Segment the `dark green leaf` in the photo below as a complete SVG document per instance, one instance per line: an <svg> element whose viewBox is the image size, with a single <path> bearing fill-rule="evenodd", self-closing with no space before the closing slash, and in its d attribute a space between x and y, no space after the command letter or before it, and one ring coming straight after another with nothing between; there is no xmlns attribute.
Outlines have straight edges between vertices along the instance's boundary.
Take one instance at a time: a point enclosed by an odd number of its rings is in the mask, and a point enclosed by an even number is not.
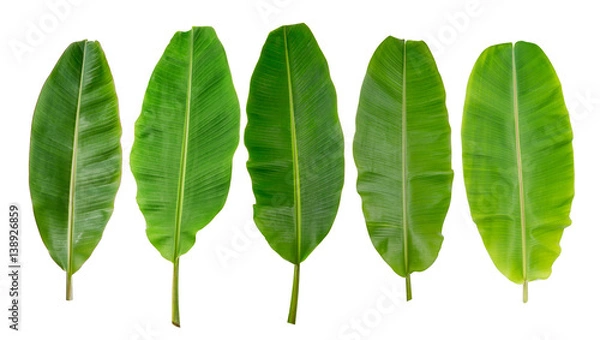
<svg viewBox="0 0 600 340"><path fill-rule="evenodd" d="M357 187L363 202L363 209L370 237L376 249L396 273L406 278L407 300L411 299L410 273L427 269L436 260L443 238L441 232L450 201L453 172L451 168L450 128L445 103L445 90L434 60L426 44L420 41L406 41L388 37L378 48L371 59L362 88L356 123L356 132L354 142L354 156L358 171Z"/></svg>
<svg viewBox="0 0 600 340"><path fill-rule="evenodd" d="M245 143L249 153L248 170L251 176L256 203L254 207L254 221L271 246L282 258L296 265L291 307L288 322L295 323L298 284L299 266L325 237L329 231L336 216L343 184L344 171L342 131L337 114L336 93L330 77L327 62L309 28L303 24L280 27L269 34L252 77L247 107L248 123L245 133Z"/></svg>
<svg viewBox="0 0 600 340"><path fill-rule="evenodd" d="M118 111L118 103L112 76L102 48L98 42L82 41L72 44L65 50L43 87L36 106L32 125L30 155L30 190L36 222L43 241L53 259L67 273L67 299L72 300L71 277L89 257L99 242L113 210L115 196L119 186L121 171L121 149L120 142L121 130Z"/></svg>

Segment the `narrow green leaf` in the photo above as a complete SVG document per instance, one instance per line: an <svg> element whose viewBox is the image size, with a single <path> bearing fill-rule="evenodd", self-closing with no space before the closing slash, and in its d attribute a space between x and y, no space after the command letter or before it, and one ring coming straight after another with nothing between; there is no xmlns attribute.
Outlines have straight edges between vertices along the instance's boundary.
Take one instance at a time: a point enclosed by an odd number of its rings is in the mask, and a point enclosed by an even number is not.
<svg viewBox="0 0 600 340"><path fill-rule="evenodd" d="M445 90L433 57L426 44L421 41L405 41L388 36L376 50L370 62L362 88L356 122L356 132L354 140L354 156L358 172L357 189L362 198L364 215L372 243L383 258L397 274L406 278L407 301L413 298L409 274L427 269L436 259L443 240L441 232L450 201L453 175L451 163L450 129L445 101Z"/></svg>
<svg viewBox="0 0 600 340"><path fill-rule="evenodd" d="M571 224L569 216L572 199L574 195L574 170L572 146L572 133L567 109L564 102L560 83L555 71L545 54L537 45L525 42L516 42L493 46L485 50L476 62L469 81L464 111L462 134L464 176L471 213L489 254L497 268L510 280L523 286L523 302L528 300L528 282L549 277L553 263L560 253L559 243L564 228Z"/></svg>
<svg viewBox="0 0 600 340"><path fill-rule="evenodd" d="M309 28L304 24L279 27L269 34L252 77L247 107L248 123L245 132L245 142L249 155L247 167L251 177L256 203L254 207L254 220L271 247L282 257L295 265L293 290L288 322L295 323L299 284L300 265L324 238L330 230L336 215L340 199L344 173L343 148L343 137L338 117L335 88L330 78L327 62Z"/></svg>
<svg viewBox="0 0 600 340"><path fill-rule="evenodd" d="M115 196L119 186L121 173L121 148L120 143L121 129L118 110L118 103L112 76L103 51L99 43L94 41L80 41L72 44L66 49L42 88L35 110L32 124L29 169L30 190L34 213L40 235L52 258L67 273L67 300L72 300L72 276L90 256L100 240L105 227L113 211Z"/></svg>
<svg viewBox="0 0 600 340"><path fill-rule="evenodd" d="M135 125L135 140L131 154L131 168L137 182L138 189L137 200L147 224L146 232L150 241L163 257L174 264L173 281L173 325L180 326L178 288L179 258L193 247L197 232L209 223L223 207L229 190L233 155L239 141L239 104L232 80L225 52L213 28L209 27L195 27L191 30L175 34L157 65L149 82L140 116Z"/></svg>

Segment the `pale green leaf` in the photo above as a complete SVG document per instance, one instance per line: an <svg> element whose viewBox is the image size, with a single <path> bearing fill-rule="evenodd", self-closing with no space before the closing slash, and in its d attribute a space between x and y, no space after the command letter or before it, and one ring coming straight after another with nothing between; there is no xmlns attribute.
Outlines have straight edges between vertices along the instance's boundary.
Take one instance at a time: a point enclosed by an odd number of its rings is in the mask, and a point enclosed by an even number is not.
<svg viewBox="0 0 600 340"><path fill-rule="evenodd" d="M485 50L476 62L469 81L464 111L462 135L464 176L471 213L494 264L509 279L524 286L523 301L527 301L527 282L549 277L552 265L561 252L559 244L564 228L571 224L569 216L574 190L574 172L571 127L559 80L553 67L543 51L535 44L523 42L493 46Z"/></svg>

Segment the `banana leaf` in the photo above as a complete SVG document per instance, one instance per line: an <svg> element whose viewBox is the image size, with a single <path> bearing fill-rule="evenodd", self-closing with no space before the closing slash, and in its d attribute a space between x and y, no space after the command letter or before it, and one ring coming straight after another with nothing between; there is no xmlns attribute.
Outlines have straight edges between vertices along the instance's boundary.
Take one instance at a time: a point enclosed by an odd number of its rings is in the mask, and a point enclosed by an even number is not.
<svg viewBox="0 0 600 340"><path fill-rule="evenodd" d="M523 302L528 301L528 282L550 277L552 265L561 252L559 244L564 228L572 224L569 215L574 192L574 168L572 144L572 131L559 80L553 67L546 55L536 44L525 42L516 42L492 46L485 50L477 61L470 76L465 103L462 130L463 159L464 177L471 214L490 256L498 270L510 280L523 286Z"/></svg>
<svg viewBox="0 0 600 340"><path fill-rule="evenodd" d="M73 43L65 50L43 86L34 113L31 132L29 167L29 185L35 220L42 239L52 258L66 273L66 300L73 300L72 277L91 255L99 242L113 210L115 196L120 183L122 154L120 142L121 132L117 97L113 80L104 52L98 42L85 40Z"/></svg>
<svg viewBox="0 0 600 340"><path fill-rule="evenodd" d="M247 165L256 202L254 206L254 221L270 245L280 256L294 265L294 277L288 322L295 323L298 299L300 265L326 236L332 226L339 205L344 176L343 137L338 117L335 88L330 78L327 62L310 29L304 24L279 27L269 34L251 79L247 108L248 122L245 132L245 142L249 155Z"/></svg>
<svg viewBox="0 0 600 340"><path fill-rule="evenodd" d="M378 47L369 64L362 88L356 120L356 131L354 139L354 157L358 172L357 188L362 200L362 206L368 230L372 243L382 257L396 273L406 279L406 295L408 301L412 298L410 273L429 268L437 257L443 240L441 231L450 201L453 176L451 160L450 129L445 101L445 90L434 59L427 45L421 41L406 41L388 37Z"/></svg>
<svg viewBox="0 0 600 340"><path fill-rule="evenodd" d="M180 327L179 300L179 261L181 256L190 250L195 242L196 233L210 222L223 207L229 191L233 154L239 142L239 127L240 109L224 49L212 27L194 27L189 31L176 33L155 68L148 85L144 100L141 114L135 125L135 139L131 154L131 168L137 183L137 202L146 220L146 233L150 241L163 257L173 263L172 322L175 326Z"/></svg>

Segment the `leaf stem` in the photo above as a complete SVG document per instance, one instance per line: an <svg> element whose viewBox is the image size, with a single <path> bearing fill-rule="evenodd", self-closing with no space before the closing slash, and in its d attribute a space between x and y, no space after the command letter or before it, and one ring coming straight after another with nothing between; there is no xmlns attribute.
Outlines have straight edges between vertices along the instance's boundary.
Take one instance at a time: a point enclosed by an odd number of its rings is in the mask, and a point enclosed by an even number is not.
<svg viewBox="0 0 600 340"><path fill-rule="evenodd" d="M67 270L66 279L66 300L69 301L73 300L72 278L72 273L69 273Z"/></svg>
<svg viewBox="0 0 600 340"><path fill-rule="evenodd" d="M527 303L528 301L528 282L526 279L523 284L523 303Z"/></svg>
<svg viewBox="0 0 600 340"><path fill-rule="evenodd" d="M412 299L412 290L410 274L407 274L405 279L406 281L406 300L409 301Z"/></svg>
<svg viewBox="0 0 600 340"><path fill-rule="evenodd" d="M287 322L291 324L295 324L296 320L297 308L298 300L299 282L300 268L300 264L295 264L294 271L294 277L290 307Z"/></svg>
<svg viewBox="0 0 600 340"><path fill-rule="evenodd" d="M173 276L172 297L172 322L175 327L180 327L179 301L179 257L176 257L174 264Z"/></svg>

